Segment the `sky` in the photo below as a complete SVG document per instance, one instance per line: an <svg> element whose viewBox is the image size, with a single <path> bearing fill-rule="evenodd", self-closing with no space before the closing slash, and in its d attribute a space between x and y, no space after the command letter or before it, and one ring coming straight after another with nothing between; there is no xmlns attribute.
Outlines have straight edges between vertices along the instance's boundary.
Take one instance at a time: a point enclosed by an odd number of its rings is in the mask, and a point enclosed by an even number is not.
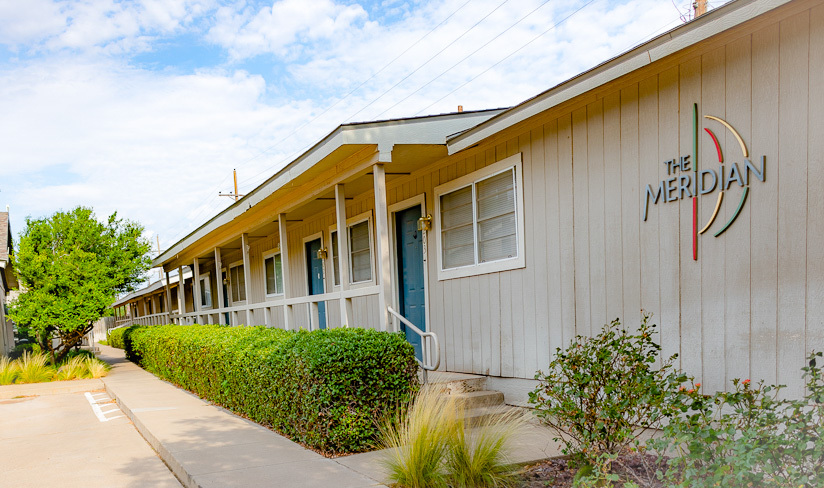
<svg viewBox="0 0 824 488"><path fill-rule="evenodd" d="M23 229L26 217L39 218L80 205L93 207L100 220L117 210L119 216L142 223L146 236L165 250L233 202L217 193L232 191L232 170L237 168L240 194L251 190L342 123L444 113L515 105L688 20L690 2L679 0L267 0L0 0L0 211L8 204L14 236Z"/></svg>

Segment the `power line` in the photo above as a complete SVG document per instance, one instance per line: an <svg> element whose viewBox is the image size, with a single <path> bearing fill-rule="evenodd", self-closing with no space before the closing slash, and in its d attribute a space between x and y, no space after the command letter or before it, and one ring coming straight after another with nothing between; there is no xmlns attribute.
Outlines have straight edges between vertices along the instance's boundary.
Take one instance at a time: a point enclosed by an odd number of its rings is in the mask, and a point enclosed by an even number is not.
<svg viewBox="0 0 824 488"><path fill-rule="evenodd" d="M346 118L346 120L351 120L370 106L382 98L395 88L414 74L462 38L510 0L505 0L496 7L459 36L420 65L376 98L371 101L365 106L353 114Z"/></svg>
<svg viewBox="0 0 824 488"><path fill-rule="evenodd" d="M458 12L473 0L468 0L453 11L438 24L410 45L402 52L342 97L318 115L303 124L299 126L281 140L260 152L259 154L240 163L241 164L254 160L290 138L293 135L308 125L314 122L327 113L344 100L348 98L357 91L394 63L436 30L443 25ZM268 167L263 171L253 176L258 179L261 173L268 172L288 159L284 159L275 164ZM251 178L240 182L246 184Z"/></svg>
<svg viewBox="0 0 824 488"><path fill-rule="evenodd" d="M546 4L551 0L545 0L544 2L517 21L488 41L447 69L396 103L376 116L378 118L385 113L389 111L397 106L432 83L439 78L483 49L530 16Z"/></svg>

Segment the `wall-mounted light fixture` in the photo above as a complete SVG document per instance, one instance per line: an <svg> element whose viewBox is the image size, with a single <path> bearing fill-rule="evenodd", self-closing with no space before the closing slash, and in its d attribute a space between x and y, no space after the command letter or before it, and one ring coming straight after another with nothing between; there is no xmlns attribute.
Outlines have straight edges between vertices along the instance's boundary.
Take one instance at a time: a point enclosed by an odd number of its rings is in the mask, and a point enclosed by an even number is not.
<svg viewBox="0 0 824 488"><path fill-rule="evenodd" d="M426 217L422 217L418 219L418 223L417 228L420 231L427 231L431 230L432 226L432 217L429 213Z"/></svg>
<svg viewBox="0 0 824 488"><path fill-rule="evenodd" d="M328 255L327 248L322 248L317 251L317 258L322 260L326 260Z"/></svg>

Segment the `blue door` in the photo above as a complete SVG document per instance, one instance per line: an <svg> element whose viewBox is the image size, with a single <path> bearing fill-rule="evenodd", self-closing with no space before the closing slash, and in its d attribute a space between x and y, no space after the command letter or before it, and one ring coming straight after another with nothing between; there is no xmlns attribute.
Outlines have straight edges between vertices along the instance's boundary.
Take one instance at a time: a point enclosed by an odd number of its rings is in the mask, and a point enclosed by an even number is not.
<svg viewBox="0 0 824 488"><path fill-rule="evenodd" d="M324 294L323 267L323 260L317 257L318 252L321 248L321 238L305 243L306 250L308 271L308 287L310 295ZM325 302L318 303L319 328L326 329Z"/></svg>
<svg viewBox="0 0 824 488"><path fill-rule="evenodd" d="M399 278L399 312L408 320L420 329L426 331L424 264L423 261L423 233L417 229L418 220L421 216L421 209L419 205L396 213L397 266ZM402 328L406 333L407 340L414 346L417 357L422 359L421 340L419 335L408 329L402 324Z"/></svg>

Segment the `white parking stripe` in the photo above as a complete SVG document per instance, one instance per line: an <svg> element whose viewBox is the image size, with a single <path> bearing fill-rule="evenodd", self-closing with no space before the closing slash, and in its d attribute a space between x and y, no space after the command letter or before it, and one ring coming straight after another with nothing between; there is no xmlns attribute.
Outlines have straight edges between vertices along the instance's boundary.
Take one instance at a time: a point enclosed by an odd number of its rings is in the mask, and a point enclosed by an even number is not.
<svg viewBox="0 0 824 488"><path fill-rule="evenodd" d="M102 422L106 422L117 418L124 417L124 416L116 404L110 404L111 400L105 393L99 393L95 396L104 396L104 398L96 399L90 392L86 392L85 395L93 411L101 423ZM109 410L103 411L98 402L104 403L104 406L112 406L113 408ZM111 413L120 413L122 414L110 417L106 415Z"/></svg>

